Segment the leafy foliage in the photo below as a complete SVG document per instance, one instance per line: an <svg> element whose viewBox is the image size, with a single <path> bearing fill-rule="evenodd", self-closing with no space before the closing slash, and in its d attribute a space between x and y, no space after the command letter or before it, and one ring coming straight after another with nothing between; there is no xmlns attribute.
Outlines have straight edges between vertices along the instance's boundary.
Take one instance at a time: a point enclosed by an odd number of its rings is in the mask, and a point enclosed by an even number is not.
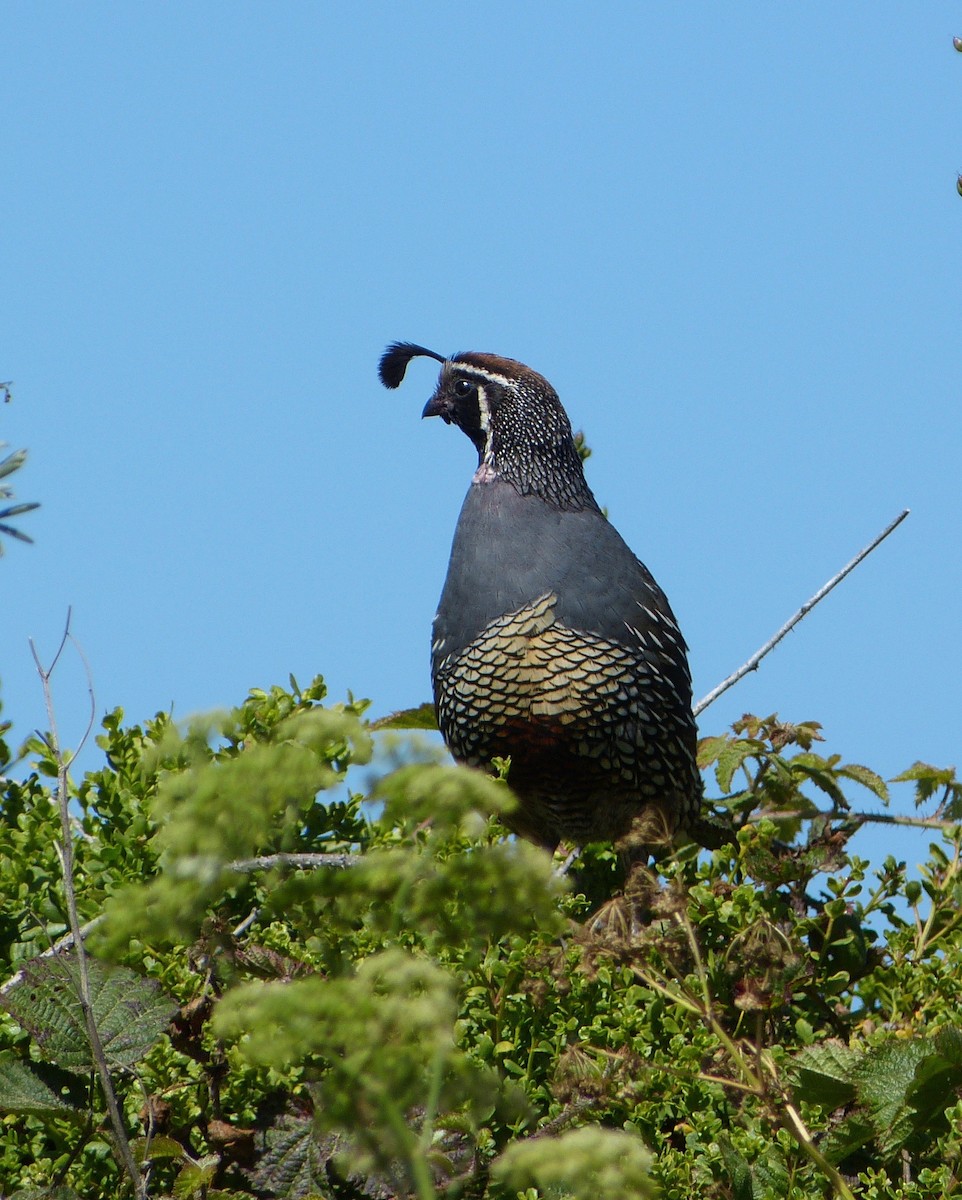
<svg viewBox="0 0 962 1200"><path fill-rule="evenodd" d="M22 515L39 507L37 502L30 502L0 506L0 534L30 543L32 539L10 523L11 519ZM27 457L26 450L18 450L0 458L0 480L6 480L23 467ZM11 398L10 383L0 382L0 401L9 402ZM0 483L0 501L12 499L14 494L8 483ZM0 539L0 556L4 553L3 543ZM6 443L0 442L0 450L5 449Z"/></svg>
<svg viewBox="0 0 962 1200"><path fill-rule="evenodd" d="M364 703L328 704L322 681L252 692L240 707L179 729L164 713L140 729L109 713L99 740L106 762L76 785L72 798L79 919L87 925L92 1005L144 1192L152 1197L555 1197L863 1197L868 1200L957 1195L962 1175L962 1022L957 999L962 960L962 837L954 823L962 791L953 771L915 763L902 776L941 834L917 880L892 856L874 870L850 848L871 807L888 802L889 785L870 769L825 752L817 723L750 717L701 744L701 763L717 784L712 821L726 834L710 853L691 845L625 879L609 847L587 847L566 878L543 852L505 836L496 818L514 802L504 781L432 761L410 761L355 790L375 751ZM0 1194L97 1197L130 1194L87 1041L57 845L57 760L43 737L27 742L25 770L0 792L0 950L7 965L0 1030Z"/></svg>
<svg viewBox="0 0 962 1200"><path fill-rule="evenodd" d="M47 958L39 958L25 964L3 998L4 1007L24 1030L30 1033L47 1060L80 1073L95 1069L83 1015L76 953L65 953ZM129 970L94 962L89 967L91 982L91 1006L109 1064L117 1068L129 1067L141 1061L172 1020L176 1007L157 993L156 986Z"/></svg>

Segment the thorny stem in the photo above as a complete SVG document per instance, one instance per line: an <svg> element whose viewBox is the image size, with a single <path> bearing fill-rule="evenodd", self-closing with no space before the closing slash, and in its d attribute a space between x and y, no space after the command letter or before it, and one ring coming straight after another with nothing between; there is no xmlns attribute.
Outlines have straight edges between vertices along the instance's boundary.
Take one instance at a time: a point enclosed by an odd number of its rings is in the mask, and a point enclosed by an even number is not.
<svg viewBox="0 0 962 1200"><path fill-rule="evenodd" d="M87 955L83 942L84 931L80 923L74 880L74 844L69 805L69 758L60 744L50 681L52 674L68 640L73 641L70 632L71 612L68 608L63 637L49 668L43 669L34 641L29 643L36 667L41 680L50 733L50 745L57 763L57 793L62 839L57 851L63 867L65 899L78 967L79 998L89 1041L116 1140L117 1151L134 1188L136 1200L146 1200L146 1188L135 1161L127 1135L93 1010ZM80 648L74 643L86 671L91 710L88 725L78 745L78 753L86 741L95 721L95 703L89 666Z"/></svg>
<svg viewBox="0 0 962 1200"><path fill-rule="evenodd" d="M757 669L760 662L815 606L886 538L910 513L906 508L879 534L833 577L825 584L758 650L740 667L718 685L694 706L693 712L696 717L716 699L748 673Z"/></svg>
<svg viewBox="0 0 962 1200"><path fill-rule="evenodd" d="M753 818L753 822L768 819L774 820L800 818L811 820L819 818L833 820L841 818L848 822L861 824L872 823L941 830L957 830L961 827L957 820L946 820L938 818L918 818L885 813L857 812L841 811L837 809L814 812L799 810L774 809L759 811Z"/></svg>

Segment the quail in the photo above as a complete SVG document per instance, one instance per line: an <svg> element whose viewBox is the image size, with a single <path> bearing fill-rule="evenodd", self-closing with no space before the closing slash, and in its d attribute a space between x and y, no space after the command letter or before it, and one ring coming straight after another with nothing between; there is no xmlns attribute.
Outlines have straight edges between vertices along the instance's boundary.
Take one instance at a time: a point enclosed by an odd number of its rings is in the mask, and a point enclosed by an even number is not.
<svg viewBox="0 0 962 1200"><path fill-rule="evenodd" d="M664 593L599 508L587 482L568 418L551 383L522 363L489 353L466 352L448 358L413 343L391 343L380 360L379 377L387 388L399 387L411 358L424 355L441 363L439 382L422 413L460 427L478 450L478 465L457 523L447 575L433 627L432 678L439 730L456 761L487 770L495 757L510 758L508 781L520 805L504 819L513 832L553 851L561 841L578 846L602 840L629 847L665 840L697 819L702 798L686 645Z"/></svg>

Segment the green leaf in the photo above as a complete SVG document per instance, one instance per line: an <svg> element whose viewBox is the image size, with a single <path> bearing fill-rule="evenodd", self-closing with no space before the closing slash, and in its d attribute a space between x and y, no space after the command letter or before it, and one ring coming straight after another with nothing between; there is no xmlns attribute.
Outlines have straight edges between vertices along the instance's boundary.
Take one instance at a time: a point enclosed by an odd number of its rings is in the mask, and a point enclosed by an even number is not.
<svg viewBox="0 0 962 1200"><path fill-rule="evenodd" d="M923 806L938 790L947 789L954 795L962 791L962 784L956 780L955 768L938 768L917 760L911 767L894 777L893 782L916 782L915 799L916 807Z"/></svg>
<svg viewBox="0 0 962 1200"><path fill-rule="evenodd" d="M172 1160L186 1159L186 1152L183 1146L173 1138L161 1135L155 1135L151 1138L139 1137L131 1140L131 1147L136 1163L141 1166L148 1161Z"/></svg>
<svg viewBox="0 0 962 1200"><path fill-rule="evenodd" d="M869 768L859 764L847 764L837 769L837 774L859 783L871 791L886 805L889 801L889 790L883 778Z"/></svg>
<svg viewBox="0 0 962 1200"><path fill-rule="evenodd" d="M437 731L438 727L435 710L433 703L424 703L415 708L400 710L370 722L369 728L374 731L387 730L418 730Z"/></svg>
<svg viewBox="0 0 962 1200"><path fill-rule="evenodd" d="M95 1067L80 999L79 967L74 954L37 958L22 966L22 978L2 998L2 1004L21 1026L31 1033L49 1061L81 1072ZM122 967L112 967L88 958L88 969L93 1013L109 1066L130 1067L142 1060L168 1026L178 1007L160 992L157 985Z"/></svg>
<svg viewBox="0 0 962 1200"><path fill-rule="evenodd" d="M859 1110L844 1119L830 1130L823 1146L823 1151L830 1162L838 1164L871 1142L875 1131L873 1125Z"/></svg>
<svg viewBox="0 0 962 1200"><path fill-rule="evenodd" d="M945 1121L943 1115L948 1097L959 1092L962 1087L962 1032L952 1027L945 1027L932 1036L929 1042L932 1053L928 1054L918 1063L912 1083L907 1092L907 1098L916 1114L914 1123L917 1129L930 1130Z"/></svg>
<svg viewBox="0 0 962 1200"><path fill-rule="evenodd" d="M849 808L848 803L844 794L836 781L833 769L822 756L810 753L800 753L791 760L792 771L801 773L823 792L829 796L835 806L841 808Z"/></svg>
<svg viewBox="0 0 962 1200"><path fill-rule="evenodd" d="M75 1076L48 1066L25 1061L12 1051L0 1052L0 1112L48 1116L72 1113L78 1115L84 1104L84 1089L80 1080ZM65 1089L68 1099L63 1095Z"/></svg>
<svg viewBox="0 0 962 1200"><path fill-rule="evenodd" d="M729 735L710 736L702 739L698 742L697 760L699 768L703 770L715 763L722 752L730 741Z"/></svg>
<svg viewBox="0 0 962 1200"><path fill-rule="evenodd" d="M207 1194L207 1187L213 1180L220 1162L218 1155L208 1155L196 1161L188 1163L181 1170L173 1184L173 1195L176 1200L189 1200L190 1197Z"/></svg>
<svg viewBox="0 0 962 1200"><path fill-rule="evenodd" d="M729 1137L722 1135L718 1139L723 1161L729 1177L728 1182L731 1193L732 1200L753 1200L754 1194L750 1164L734 1147Z"/></svg>
<svg viewBox="0 0 962 1200"><path fill-rule="evenodd" d="M251 1182L257 1190L275 1196L294 1197L306 1196L315 1192L323 1176L324 1156L321 1145L316 1136L314 1120L289 1114L281 1117L265 1134L266 1147L252 1173Z"/></svg>
<svg viewBox="0 0 962 1200"><path fill-rule="evenodd" d="M735 772L748 758L764 752L764 747L760 742L752 740L738 740L729 742L727 746L719 753L715 773L718 785L723 793L729 792Z"/></svg>
<svg viewBox="0 0 962 1200"><path fill-rule="evenodd" d="M752 1167L752 1200L769 1200L773 1197L785 1197L791 1194L791 1178L784 1154L777 1143L771 1145L757 1158Z"/></svg>
<svg viewBox="0 0 962 1200"><path fill-rule="evenodd" d="M850 1102L855 1096L854 1072L863 1055L838 1041L830 1040L807 1047L795 1056L793 1063L796 1073L796 1080L793 1090L796 1100L817 1104L830 1111Z"/></svg>
<svg viewBox="0 0 962 1200"><path fill-rule="evenodd" d="M904 1144L914 1129L914 1115L908 1101L909 1092L913 1086L918 1065L932 1052L933 1044L930 1038L913 1039L886 1043L865 1055L855 1072L857 1098L866 1111L880 1149L885 1158L891 1158Z"/></svg>

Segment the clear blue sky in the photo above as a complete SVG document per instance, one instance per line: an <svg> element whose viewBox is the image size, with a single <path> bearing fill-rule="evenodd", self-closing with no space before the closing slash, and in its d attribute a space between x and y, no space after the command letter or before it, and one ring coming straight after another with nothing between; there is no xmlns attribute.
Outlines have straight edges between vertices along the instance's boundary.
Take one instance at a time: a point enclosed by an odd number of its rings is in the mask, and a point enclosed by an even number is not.
<svg viewBox="0 0 962 1200"><path fill-rule="evenodd" d="M21 521L37 545L11 544L0 566L0 697L19 737L46 721L26 639L53 653L68 606L94 675L98 710L121 705L135 722L173 704L180 715L239 702L249 688L324 673L336 700L352 689L381 713L427 700L429 630L474 452L459 432L418 418L436 376L431 362L415 362L397 394L379 387L375 363L387 341L410 338L443 352L487 350L522 359L549 377L594 449L589 481L622 533L666 589L689 641L697 696L733 669L903 506L910 519L747 680L703 715L703 732L716 732L745 709L823 721L830 749L892 775L916 758L950 764L959 756L961 403L959 397L962 60L950 41L962 28L958 5L849 2L843 5L447 4L0 4L4 83L0 135L0 379L14 380L14 403L0 407L0 439L31 452L17 494L44 507ZM68 660L56 688L64 741L77 740L85 704L80 673Z"/></svg>

